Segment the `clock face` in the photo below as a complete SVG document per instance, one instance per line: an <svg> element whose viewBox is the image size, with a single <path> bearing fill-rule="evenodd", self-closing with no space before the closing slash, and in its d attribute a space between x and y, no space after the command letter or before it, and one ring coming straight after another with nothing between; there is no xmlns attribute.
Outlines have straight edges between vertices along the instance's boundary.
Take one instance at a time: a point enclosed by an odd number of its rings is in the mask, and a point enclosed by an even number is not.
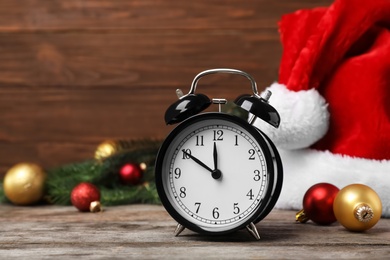
<svg viewBox="0 0 390 260"><path fill-rule="evenodd" d="M273 171L274 166L269 148L265 140L259 132L243 120L226 114L216 113L206 113L186 120L172 131L160 149L156 164L156 182L160 197L168 212L182 225L198 232L210 232L220 233L239 229L254 221L267 205L271 195L274 183Z"/></svg>

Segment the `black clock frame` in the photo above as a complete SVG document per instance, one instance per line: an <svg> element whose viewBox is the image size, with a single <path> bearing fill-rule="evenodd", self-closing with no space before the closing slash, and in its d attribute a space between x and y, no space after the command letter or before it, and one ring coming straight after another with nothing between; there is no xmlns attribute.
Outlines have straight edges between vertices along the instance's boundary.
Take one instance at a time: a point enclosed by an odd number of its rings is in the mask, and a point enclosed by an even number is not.
<svg viewBox="0 0 390 260"><path fill-rule="evenodd" d="M275 205L279 197L282 188L283 176L283 169L281 159L275 146L267 136L258 129L251 125L246 121L238 117L223 113L210 112L192 116L182 122L170 132L160 148L156 159L155 168L155 175L156 187L160 198L163 205L172 218L176 220L181 225L195 232L210 235L220 235L233 232L244 228L252 222L255 224L263 219L268 215ZM196 122L205 120L207 119L220 119L232 122L244 128L256 140L263 152L267 166L269 180L267 190L262 202L259 203L258 207L253 215L240 225L229 230L221 231L212 231L206 230L183 217L172 205L165 191L162 178L163 174L162 170L166 155L171 143L179 133L192 124Z"/></svg>

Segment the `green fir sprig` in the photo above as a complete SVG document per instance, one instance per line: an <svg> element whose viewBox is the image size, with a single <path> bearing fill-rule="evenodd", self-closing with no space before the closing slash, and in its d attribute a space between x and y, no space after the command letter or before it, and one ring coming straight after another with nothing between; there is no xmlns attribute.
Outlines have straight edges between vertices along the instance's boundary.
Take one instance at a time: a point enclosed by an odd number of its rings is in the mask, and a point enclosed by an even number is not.
<svg viewBox="0 0 390 260"><path fill-rule="evenodd" d="M102 205L119 205L137 203L159 203L157 192L154 183L154 164L158 149L161 143L158 141L151 141L144 140L140 141L131 141L133 142L129 149L113 155L101 161L97 160L89 160L84 162L66 165L49 170L46 182L46 199L49 203L63 205L71 205L70 197L71 192L75 186L82 182L89 182L98 187L101 193L101 201ZM121 184L119 173L122 166L127 163L146 164L146 169L143 174L142 184L137 185Z"/></svg>
<svg viewBox="0 0 390 260"><path fill-rule="evenodd" d="M8 203L9 202L4 193L4 190L3 185L4 184L0 183L0 204L4 203Z"/></svg>
<svg viewBox="0 0 390 260"><path fill-rule="evenodd" d="M70 195L74 187L83 182L88 182L97 186L101 194L101 201L102 206L133 204L134 203L139 203L160 204L154 181L154 163L161 141L149 140L138 140L136 141L127 141L127 148L103 160L98 160L92 159L81 162L69 164L47 170L47 177L45 183L45 195L44 199L48 204L65 205L71 205ZM133 163L138 164L145 163L146 166L141 183L137 185L122 184L120 179L119 172L122 166L128 163ZM10 203L5 195L2 183L0 183L0 203Z"/></svg>

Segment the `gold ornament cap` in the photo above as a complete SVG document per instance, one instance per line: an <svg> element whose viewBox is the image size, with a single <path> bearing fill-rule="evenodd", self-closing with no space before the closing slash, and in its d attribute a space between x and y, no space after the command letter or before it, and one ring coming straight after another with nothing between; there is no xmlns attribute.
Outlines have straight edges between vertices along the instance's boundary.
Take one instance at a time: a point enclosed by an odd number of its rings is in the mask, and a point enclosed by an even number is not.
<svg viewBox="0 0 390 260"><path fill-rule="evenodd" d="M90 203L90 212L95 213L104 211L103 210L103 209L101 205L100 201L94 201Z"/></svg>
<svg viewBox="0 0 390 260"><path fill-rule="evenodd" d="M365 203L361 203L356 206L354 211L354 215L357 220L365 223L370 221L375 217L373 209L367 204Z"/></svg>
<svg viewBox="0 0 390 260"><path fill-rule="evenodd" d="M143 162L142 163L141 162L139 166L142 171L145 171L147 168L147 164Z"/></svg>
<svg viewBox="0 0 390 260"><path fill-rule="evenodd" d="M296 222L305 223L309 220L309 219L305 213L305 212L303 209L301 210L300 211L296 213Z"/></svg>
<svg viewBox="0 0 390 260"><path fill-rule="evenodd" d="M361 184L351 184L340 190L334 201L333 208L335 216L339 223L347 229L351 231L360 232L372 228L380 219L382 212L382 203L377 193L368 186Z"/></svg>

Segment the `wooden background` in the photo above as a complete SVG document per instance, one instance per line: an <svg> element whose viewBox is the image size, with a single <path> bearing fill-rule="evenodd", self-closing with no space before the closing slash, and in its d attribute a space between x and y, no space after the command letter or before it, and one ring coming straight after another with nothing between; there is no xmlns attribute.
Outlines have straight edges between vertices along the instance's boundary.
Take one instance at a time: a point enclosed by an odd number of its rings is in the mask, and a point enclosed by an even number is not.
<svg viewBox="0 0 390 260"><path fill-rule="evenodd" d="M219 67L238 68L253 75L261 89L277 80L279 63L282 50L277 29L277 22L282 14L305 8L330 5L331 0L217 0L199 1L165 0L58 0L45 1L33 0L0 0L0 170L2 174L15 163L28 161L38 163L45 167L51 167L66 163L92 158L97 145L106 139L162 138L173 128L165 126L163 116L166 108L176 100L175 89L181 87L186 94L194 76L202 70ZM244 78L228 75L212 75L200 81L198 91L211 97L233 99L237 96L251 91L249 83Z"/></svg>

